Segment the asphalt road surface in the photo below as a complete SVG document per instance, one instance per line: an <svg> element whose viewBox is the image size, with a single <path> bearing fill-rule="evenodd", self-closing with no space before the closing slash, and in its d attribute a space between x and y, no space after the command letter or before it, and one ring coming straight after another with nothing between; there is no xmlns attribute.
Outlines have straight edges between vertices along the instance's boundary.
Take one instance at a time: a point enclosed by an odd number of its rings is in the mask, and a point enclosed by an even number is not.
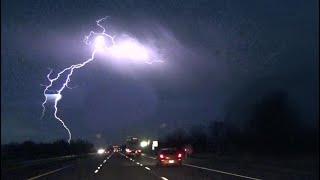
<svg viewBox="0 0 320 180"><path fill-rule="evenodd" d="M157 179L168 180L221 180L244 179L288 179L284 177L272 178L268 177L268 174L262 174L259 172L250 173L250 171L246 174L239 171L222 170L217 168L201 166L200 165L186 160L182 166L162 167L156 165L156 160L153 156L144 155L138 158L130 158L121 153L113 153L108 155L92 155L86 158L81 158L74 160L64 161L62 162L21 168L2 173L1 179L7 179L11 180L20 179L27 179L32 180L36 179L43 180L73 180L107 179L128 180L126 179L149 180ZM307 177L302 179L311 179ZM292 178L295 179L301 179L301 178Z"/></svg>
<svg viewBox="0 0 320 180"><path fill-rule="evenodd" d="M170 180L174 179L183 180L209 180L213 179L218 180L223 179L256 179L252 177L247 177L235 174L229 174L226 172L213 171L210 169L205 169L188 165L167 167L157 167L155 158L148 156L142 156L138 158L133 158L127 157L123 154L119 153L112 153L114 154L100 156L98 155L93 155L87 158L79 159L56 164L35 166L22 168L3 173L1 179L8 179L12 180L19 179L27 179L32 180L36 179L43 180L60 180L81 179L85 180L90 179L112 179L125 180L129 179L146 180L162 179L163 180L169 179Z"/></svg>

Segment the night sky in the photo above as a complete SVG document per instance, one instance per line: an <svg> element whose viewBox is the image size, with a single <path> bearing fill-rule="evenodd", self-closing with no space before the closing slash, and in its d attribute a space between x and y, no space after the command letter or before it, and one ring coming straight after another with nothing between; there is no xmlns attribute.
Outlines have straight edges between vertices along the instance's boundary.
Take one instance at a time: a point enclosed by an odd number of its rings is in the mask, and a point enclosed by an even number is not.
<svg viewBox="0 0 320 180"><path fill-rule="evenodd" d="M49 141L62 138L67 140L67 135L61 124L50 115L50 108L44 119L40 120L43 87L39 84L47 84L46 75L51 67L56 73L73 64L82 62L90 57L90 48L83 43L83 38L92 30L99 30L95 24L96 20L105 16L110 16L106 24L110 33L118 35L127 34L152 47L159 53L165 62L151 65L126 62L113 62L101 56L84 68L76 70L70 82L71 89L63 90L63 97L59 105L59 114L70 128L74 138L87 139L96 143L106 143L119 142L129 135L144 137L156 137L179 127L187 128L195 124L205 125L211 121L224 120L228 105L237 99L243 102L249 101L253 96L258 97L278 88L286 90L301 116L303 126L314 129L318 124L318 67L319 63L318 48L318 4L316 0L293 0L289 1L269 0L262 1L198 0L193 1L183 0L136 1L130 0L87 0L6 0L1 2L2 9L1 30L2 41L1 52L1 143L27 141Z"/></svg>

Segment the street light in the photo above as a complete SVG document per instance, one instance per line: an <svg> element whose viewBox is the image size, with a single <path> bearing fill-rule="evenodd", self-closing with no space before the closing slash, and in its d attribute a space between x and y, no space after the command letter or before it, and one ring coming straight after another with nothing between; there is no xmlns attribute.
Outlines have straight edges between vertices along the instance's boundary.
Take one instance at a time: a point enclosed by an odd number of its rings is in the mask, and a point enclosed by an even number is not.
<svg viewBox="0 0 320 180"><path fill-rule="evenodd" d="M148 142L146 141L141 141L140 144L141 147L143 148L147 146L148 146Z"/></svg>
<svg viewBox="0 0 320 180"><path fill-rule="evenodd" d="M97 153L100 154L104 154L105 153L105 149L101 148L99 149L98 149Z"/></svg>

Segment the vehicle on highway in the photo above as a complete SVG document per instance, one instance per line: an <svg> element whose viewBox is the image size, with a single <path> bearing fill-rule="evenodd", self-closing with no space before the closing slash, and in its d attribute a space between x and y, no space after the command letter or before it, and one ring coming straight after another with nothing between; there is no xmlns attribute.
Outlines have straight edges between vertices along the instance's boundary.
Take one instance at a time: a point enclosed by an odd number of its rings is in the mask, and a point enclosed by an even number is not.
<svg viewBox="0 0 320 180"><path fill-rule="evenodd" d="M97 154L101 155L107 153L105 150L106 149L101 148L97 150Z"/></svg>
<svg viewBox="0 0 320 180"><path fill-rule="evenodd" d="M132 157L136 157L141 156L141 150L139 149L126 148L125 150L125 154L128 156Z"/></svg>
<svg viewBox="0 0 320 180"><path fill-rule="evenodd" d="M125 154L128 156L133 157L140 157L142 152L141 148L140 150L139 142L138 138L131 137L127 139L126 142Z"/></svg>
<svg viewBox="0 0 320 180"><path fill-rule="evenodd" d="M182 165L183 157L183 153L176 148L164 148L160 150L159 150L157 158L158 162L158 165L164 166L165 165Z"/></svg>
<svg viewBox="0 0 320 180"><path fill-rule="evenodd" d="M113 145L113 152L120 152L121 150L119 146L115 145L114 147Z"/></svg>

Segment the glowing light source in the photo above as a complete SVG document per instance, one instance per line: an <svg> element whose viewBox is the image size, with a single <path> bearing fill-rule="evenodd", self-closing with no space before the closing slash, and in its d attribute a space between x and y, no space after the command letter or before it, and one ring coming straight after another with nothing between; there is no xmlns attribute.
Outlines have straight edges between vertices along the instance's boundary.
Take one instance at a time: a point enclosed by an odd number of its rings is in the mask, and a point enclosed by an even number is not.
<svg viewBox="0 0 320 180"><path fill-rule="evenodd" d="M153 141L152 144L152 150L155 150L155 147L158 147L158 141Z"/></svg>
<svg viewBox="0 0 320 180"><path fill-rule="evenodd" d="M97 153L100 154L104 154L105 152L105 150L101 148L102 149L98 149Z"/></svg>
<svg viewBox="0 0 320 180"><path fill-rule="evenodd" d="M141 141L140 146L143 148L147 146L148 146L148 142L146 141Z"/></svg>
<svg viewBox="0 0 320 180"><path fill-rule="evenodd" d="M62 97L62 95L60 94L56 94L56 101L59 101Z"/></svg>
<svg viewBox="0 0 320 180"><path fill-rule="evenodd" d="M135 60L147 61L149 58L149 54L146 48L137 42L133 40L126 40L116 44L111 48L110 49L111 56L114 58L120 59Z"/></svg>
<svg viewBox="0 0 320 180"><path fill-rule="evenodd" d="M59 101L62 97L62 95L60 94L45 94L46 98L49 100L55 101Z"/></svg>
<svg viewBox="0 0 320 180"><path fill-rule="evenodd" d="M96 37L94 43L95 49L98 50L103 50L105 48L106 44L104 36L100 35Z"/></svg>
<svg viewBox="0 0 320 180"><path fill-rule="evenodd" d="M130 149L126 148L126 152L130 153L132 151Z"/></svg>
<svg viewBox="0 0 320 180"><path fill-rule="evenodd" d="M133 39L122 41L115 43L114 37L107 33L105 28L99 23L105 20L109 17L105 17L96 21L96 25L101 28L102 31L98 33L93 31L89 31L91 32L84 38L84 43L87 45L93 45L94 49L91 54L91 57L86 60L82 63L74 64L68 67L57 73L55 77L51 77L53 72L52 68L46 77L49 82L47 85L42 85L46 88L43 90L44 100L42 104L42 110L41 119L44 118L46 107L47 102L50 98L54 100L54 114L55 119L59 121L68 133L68 142L70 143L72 137L70 129L66 125L62 119L57 115L58 111L58 103L62 96L61 94L66 87L71 89L68 85L70 81L74 71L83 67L87 64L94 60L96 52L106 51L110 53L113 57L118 58L129 60L138 60L144 63L151 64L155 62L162 62L162 60L151 60L150 57L149 50ZM52 91L55 83L60 82L62 77L63 83L55 90L57 94L49 94L48 92ZM107 47L106 41L110 41L111 45ZM94 37L94 41L90 40Z"/></svg>

